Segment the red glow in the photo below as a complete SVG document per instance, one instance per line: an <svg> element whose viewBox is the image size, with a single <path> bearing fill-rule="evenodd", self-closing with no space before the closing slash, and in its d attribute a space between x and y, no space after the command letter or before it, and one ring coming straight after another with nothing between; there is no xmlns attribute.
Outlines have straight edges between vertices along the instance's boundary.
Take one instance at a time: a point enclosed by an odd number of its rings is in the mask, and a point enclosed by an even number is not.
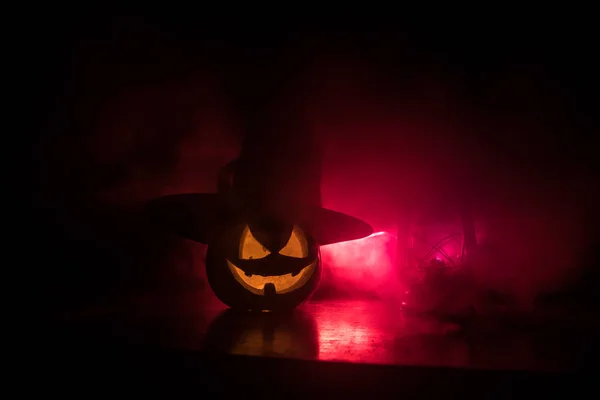
<svg viewBox="0 0 600 400"><path fill-rule="evenodd" d="M366 302L354 301L341 303L330 303L326 306L319 304L310 304L310 310L315 317L318 329L319 359L352 362L364 362L387 363L391 361L390 352L379 344L381 340L392 342L385 327L386 320L382 317L377 304L373 304Z"/></svg>
<svg viewBox="0 0 600 400"><path fill-rule="evenodd" d="M328 270L329 276L336 286L346 285L362 291L376 291L381 288L383 284L388 282L390 278L394 276L394 257L396 240L395 236L385 232L376 232L366 238L323 246L321 250L323 264Z"/></svg>
<svg viewBox="0 0 600 400"><path fill-rule="evenodd" d="M318 334L319 360L384 364L467 366L469 362L469 348L461 336L447 334L457 330L456 326L425 319L408 318L396 308L379 301L353 300L349 301L318 303L310 303L305 306L304 310L315 318Z"/></svg>

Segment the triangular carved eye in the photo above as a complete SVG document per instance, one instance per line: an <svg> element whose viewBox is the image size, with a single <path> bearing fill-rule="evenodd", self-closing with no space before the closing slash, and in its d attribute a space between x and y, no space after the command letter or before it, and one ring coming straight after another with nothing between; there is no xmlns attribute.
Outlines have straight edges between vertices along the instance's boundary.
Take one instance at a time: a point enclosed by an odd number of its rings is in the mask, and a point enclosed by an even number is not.
<svg viewBox="0 0 600 400"><path fill-rule="evenodd" d="M282 255L290 257L299 258L304 258L308 256L308 244L305 236L302 230L295 226L294 226L287 243L279 252Z"/></svg>
<svg viewBox="0 0 600 400"><path fill-rule="evenodd" d="M247 224L243 231L240 239L239 258L243 260L259 259L264 258L270 254L270 251L265 248L253 235Z"/></svg>

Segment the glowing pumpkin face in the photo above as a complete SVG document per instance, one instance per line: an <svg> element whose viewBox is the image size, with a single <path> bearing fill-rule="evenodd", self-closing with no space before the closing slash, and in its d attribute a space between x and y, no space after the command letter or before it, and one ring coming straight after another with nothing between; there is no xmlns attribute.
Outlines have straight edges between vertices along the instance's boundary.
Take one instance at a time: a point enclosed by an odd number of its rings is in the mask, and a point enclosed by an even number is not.
<svg viewBox="0 0 600 400"><path fill-rule="evenodd" d="M294 224L270 223L244 223L226 231L216 239L216 243L209 244L206 263L209 282L213 290L219 299L231 307L253 310L272 310L296 307L309 296L316 286L320 275L320 262L318 245L298 226Z"/></svg>

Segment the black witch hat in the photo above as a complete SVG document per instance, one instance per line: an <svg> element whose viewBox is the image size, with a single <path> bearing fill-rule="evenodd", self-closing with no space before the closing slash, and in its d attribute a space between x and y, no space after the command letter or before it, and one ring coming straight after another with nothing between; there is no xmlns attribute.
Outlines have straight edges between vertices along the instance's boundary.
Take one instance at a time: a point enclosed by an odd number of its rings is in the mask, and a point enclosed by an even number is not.
<svg viewBox="0 0 600 400"><path fill-rule="evenodd" d="M297 107L291 107L272 95L275 91L265 89L264 80L259 90L242 90L246 94L251 93L253 98L247 98L237 105L238 117L242 123L244 137L239 157L223 167L220 173L217 193L196 193L171 195L158 198L149 203L147 211L169 229L188 239L207 244L211 242L211 235L232 220L241 219L248 221L258 218L274 218L280 221L298 224L320 245L352 240L368 236L373 232L370 225L354 217L321 207L321 160L315 141L295 111Z"/></svg>
<svg viewBox="0 0 600 400"><path fill-rule="evenodd" d="M262 217L269 217L298 224L321 245L357 239L370 235L373 231L368 224L354 217L321 206L321 170L316 150L310 148L308 138L301 136L291 140L287 137L258 138L254 135L247 135L240 156L222 169L219 178L218 193L194 193L163 196L150 202L148 206L149 213L166 227L186 238L206 244L210 242L211 233L218 229L220 225L235 219L242 218L249 220Z"/></svg>

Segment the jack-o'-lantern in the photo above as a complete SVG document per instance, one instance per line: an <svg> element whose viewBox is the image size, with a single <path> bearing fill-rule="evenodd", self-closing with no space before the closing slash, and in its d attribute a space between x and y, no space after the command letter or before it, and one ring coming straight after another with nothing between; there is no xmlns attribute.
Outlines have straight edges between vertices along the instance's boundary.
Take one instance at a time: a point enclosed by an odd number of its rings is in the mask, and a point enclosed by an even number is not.
<svg viewBox="0 0 600 400"><path fill-rule="evenodd" d="M206 261L207 273L210 284L218 298L226 304L232 307L254 310L293 308L306 299L316 286L320 276L320 266L319 249L314 240L298 225L268 221L241 224L228 229L208 248Z"/></svg>
<svg viewBox="0 0 600 400"><path fill-rule="evenodd" d="M206 270L209 283L215 294L223 303L234 308L257 311L290 309L296 307L309 297L318 284L321 267L319 246L366 236L372 233L371 227L363 221L332 210L307 205L302 212L286 218L269 216L265 217L232 209L219 199L219 195L199 194L183 194L162 197L151 202L149 208L153 216L158 216L163 223L183 237L208 245L206 256ZM205 213L202 208L213 206L212 213Z"/></svg>
<svg viewBox="0 0 600 400"><path fill-rule="evenodd" d="M206 263L209 284L219 299L229 306L247 310L277 310L295 307L308 297L316 287L320 274L319 246L369 236L374 230L366 223L348 215L321 207L321 165L318 151L307 129L301 129L301 119L290 115L289 109L273 109L246 104L246 108L241 110L245 133L240 156L221 170L218 181L218 192L213 194L181 194L162 197L151 202L149 208L152 216L183 237L208 245Z"/></svg>

